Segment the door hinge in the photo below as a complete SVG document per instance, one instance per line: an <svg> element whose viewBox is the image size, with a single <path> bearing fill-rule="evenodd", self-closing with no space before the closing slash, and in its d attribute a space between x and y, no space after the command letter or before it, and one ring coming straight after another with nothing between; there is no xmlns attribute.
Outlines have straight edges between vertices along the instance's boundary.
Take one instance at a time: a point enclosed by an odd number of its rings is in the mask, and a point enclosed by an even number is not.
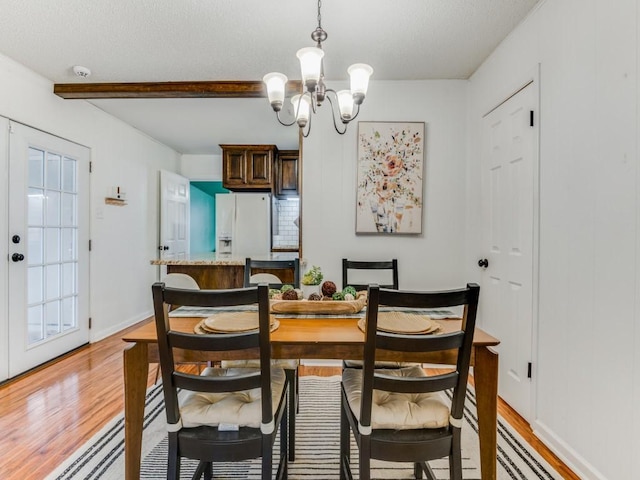
<svg viewBox="0 0 640 480"><path fill-rule="evenodd" d="M527 373L527 378L532 378L532 362L528 362Z"/></svg>
<svg viewBox="0 0 640 480"><path fill-rule="evenodd" d="M89 240L89 251L93 250L92 249L92 240Z"/></svg>
<svg viewBox="0 0 640 480"><path fill-rule="evenodd" d="M14 132L14 128L13 124L10 123L8 126L8 130L10 134L13 134Z"/></svg>
<svg viewBox="0 0 640 480"><path fill-rule="evenodd" d="M89 161L89 173L92 173L92 161Z"/></svg>
<svg viewBox="0 0 640 480"><path fill-rule="evenodd" d="M88 328L91 329L92 327L92 317L89 317Z"/></svg>
<svg viewBox="0 0 640 480"><path fill-rule="evenodd" d="M534 112L532 109L530 112L530 127L533 127L534 125Z"/></svg>

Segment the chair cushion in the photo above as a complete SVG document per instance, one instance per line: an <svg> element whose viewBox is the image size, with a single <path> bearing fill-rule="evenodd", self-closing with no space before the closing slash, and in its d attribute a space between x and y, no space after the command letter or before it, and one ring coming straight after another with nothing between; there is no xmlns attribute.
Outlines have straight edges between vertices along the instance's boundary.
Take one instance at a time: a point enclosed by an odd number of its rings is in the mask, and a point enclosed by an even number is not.
<svg viewBox="0 0 640 480"><path fill-rule="evenodd" d="M374 390L373 395L371 421L373 429L390 429L399 430L447 427L449 423L450 409L439 393L399 393ZM344 369L342 377L342 381L350 408L359 420L362 392L362 377L363 371L359 369ZM392 376L409 377L427 376L420 366L393 370L378 370L383 374Z"/></svg>
<svg viewBox="0 0 640 480"><path fill-rule="evenodd" d="M261 390L257 388L249 390L234 392L215 393L197 392L187 392L184 398L180 398L180 411L182 419L183 427L190 428L204 425L211 426L217 426L222 423L255 428L259 428L261 423ZM271 372L272 386L272 401L274 412L279 404L285 384L286 378L283 370L278 368L272 368ZM247 373L246 369L236 369L206 368L201 375L218 376L231 376Z"/></svg>
<svg viewBox="0 0 640 480"><path fill-rule="evenodd" d="M250 360L225 360L221 361L221 368L260 368L260 363L258 359L252 359ZM295 359L276 359L271 361L271 366L284 369L294 370L299 366L299 360Z"/></svg>

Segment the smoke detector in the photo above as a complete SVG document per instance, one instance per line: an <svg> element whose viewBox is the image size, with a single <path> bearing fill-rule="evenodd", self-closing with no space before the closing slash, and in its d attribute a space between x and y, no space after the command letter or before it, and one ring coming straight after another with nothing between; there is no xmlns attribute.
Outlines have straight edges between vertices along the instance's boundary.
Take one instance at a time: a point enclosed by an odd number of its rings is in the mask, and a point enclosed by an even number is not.
<svg viewBox="0 0 640 480"><path fill-rule="evenodd" d="M82 66L76 65L78 66L73 66L73 71L76 76L83 78L88 78L91 74L91 72L89 68Z"/></svg>

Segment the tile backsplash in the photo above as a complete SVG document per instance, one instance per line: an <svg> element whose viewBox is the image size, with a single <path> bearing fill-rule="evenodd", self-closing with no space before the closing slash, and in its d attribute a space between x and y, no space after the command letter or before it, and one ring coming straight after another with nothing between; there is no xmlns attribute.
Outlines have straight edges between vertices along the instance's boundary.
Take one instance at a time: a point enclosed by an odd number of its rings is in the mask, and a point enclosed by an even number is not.
<svg viewBox="0 0 640 480"><path fill-rule="evenodd" d="M298 248L299 230L295 223L300 214L300 205L298 197L289 199L275 199L273 207L274 208L273 241L273 248Z"/></svg>

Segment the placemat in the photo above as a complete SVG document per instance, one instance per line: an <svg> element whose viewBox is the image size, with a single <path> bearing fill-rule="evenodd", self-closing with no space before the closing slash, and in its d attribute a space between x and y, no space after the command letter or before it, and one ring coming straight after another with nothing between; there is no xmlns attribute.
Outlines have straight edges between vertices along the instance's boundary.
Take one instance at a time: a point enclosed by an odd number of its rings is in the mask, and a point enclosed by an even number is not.
<svg viewBox="0 0 640 480"><path fill-rule="evenodd" d="M224 332L228 333L233 332L241 332L255 330L259 327L259 318L257 312L245 311L238 312L222 312L216 313L204 319L203 326L205 329L214 332Z"/></svg>
<svg viewBox="0 0 640 480"><path fill-rule="evenodd" d="M426 315L413 314L404 312L379 312L378 317L378 330L392 333L409 334L426 334L438 332L442 328L440 324ZM364 332L366 328L366 319L362 318L358 323L359 328Z"/></svg>
<svg viewBox="0 0 640 480"><path fill-rule="evenodd" d="M199 334L207 334L244 333L257 332L258 328L257 327L253 329L240 332L236 331L225 331L211 330L205 326L205 318L195 325L194 329L194 333ZM280 325L280 321L272 317L270 324L270 332L277 330Z"/></svg>

